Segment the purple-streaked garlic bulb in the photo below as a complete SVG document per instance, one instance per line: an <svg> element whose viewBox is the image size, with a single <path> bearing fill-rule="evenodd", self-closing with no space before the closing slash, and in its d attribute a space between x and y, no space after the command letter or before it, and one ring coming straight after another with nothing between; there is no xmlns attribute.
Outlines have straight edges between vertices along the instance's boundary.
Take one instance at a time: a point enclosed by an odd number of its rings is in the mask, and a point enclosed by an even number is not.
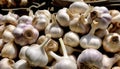
<svg viewBox="0 0 120 69"><path fill-rule="evenodd" d="M82 36L80 39L80 46L85 49L87 48L91 48L98 49L100 48L102 44L102 40L98 37L94 35L95 32L98 25L99 25L98 22L93 22L91 25L92 28L91 28L90 32L86 35Z"/></svg>
<svg viewBox="0 0 120 69"><path fill-rule="evenodd" d="M96 6L96 8L95 6L90 14L90 19L91 17L92 21L94 20L98 22L99 23L98 28L101 29L106 29L110 23L112 19L112 17L109 12L107 8L103 6L99 7L100 6Z"/></svg>
<svg viewBox="0 0 120 69"><path fill-rule="evenodd" d="M110 33L109 32L107 29L97 29L99 30L95 31L95 35L99 37L100 38L102 38ZM101 33L102 33L102 34L101 35Z"/></svg>
<svg viewBox="0 0 120 69"><path fill-rule="evenodd" d="M47 10L39 10L35 12L35 17L34 17L32 25L37 29L40 31L45 29L46 27L50 22L51 17L51 13Z"/></svg>
<svg viewBox="0 0 120 69"><path fill-rule="evenodd" d="M115 53L116 52L120 52L120 35L117 33L111 33L107 35L106 35L103 40L103 47L105 51Z"/></svg>
<svg viewBox="0 0 120 69"><path fill-rule="evenodd" d="M31 24L19 23L21 24L18 24L14 31L13 32L13 33L15 37L15 42L20 45L32 44L33 43L36 41L39 35L39 34L38 30L34 28Z"/></svg>
<svg viewBox="0 0 120 69"><path fill-rule="evenodd" d="M30 16L24 15L20 17L19 16L18 23L19 23L32 24L32 22L33 18Z"/></svg>
<svg viewBox="0 0 120 69"><path fill-rule="evenodd" d="M102 65L103 56L102 53L95 49L93 49L89 48L91 49L86 49L82 51L80 55L78 56L77 61L78 69L101 69Z"/></svg>
<svg viewBox="0 0 120 69"><path fill-rule="evenodd" d="M13 69L13 66L15 62L14 61L14 60L6 58L4 58L0 60L0 69Z"/></svg>
<svg viewBox="0 0 120 69"><path fill-rule="evenodd" d="M70 17L67 12L67 8L62 8L64 9L61 9L57 12L56 17L56 19L60 25L64 27L69 26L70 18Z"/></svg>

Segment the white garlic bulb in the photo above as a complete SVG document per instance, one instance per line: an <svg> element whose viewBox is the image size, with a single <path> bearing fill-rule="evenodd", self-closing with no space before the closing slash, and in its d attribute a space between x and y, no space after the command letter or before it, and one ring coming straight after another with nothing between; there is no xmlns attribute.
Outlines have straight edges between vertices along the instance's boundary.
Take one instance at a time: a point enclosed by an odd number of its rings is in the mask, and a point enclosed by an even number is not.
<svg viewBox="0 0 120 69"><path fill-rule="evenodd" d="M103 47L105 51L115 53L115 52L119 52L120 50L120 35L117 33L109 33L111 34L106 35L103 40Z"/></svg>
<svg viewBox="0 0 120 69"><path fill-rule="evenodd" d="M59 39L63 52L63 56L61 57L57 55L52 51L49 52L50 55L54 58L55 58L57 62L56 63L56 64L51 67L54 69L77 69L77 65L75 60L72 60L74 59L68 56L68 55L64 44L62 38Z"/></svg>
<svg viewBox="0 0 120 69"><path fill-rule="evenodd" d="M100 38L94 35L96 28L98 24L99 23L94 22L91 24L92 28L88 34L81 37L80 40L80 45L81 47L86 49L87 48L92 48L97 49L101 47L102 41Z"/></svg>
<svg viewBox="0 0 120 69"><path fill-rule="evenodd" d="M117 10L109 10L111 16L114 17L119 14L120 14L120 12Z"/></svg>
<svg viewBox="0 0 120 69"><path fill-rule="evenodd" d="M78 69L101 69L102 65L103 56L102 53L95 49L93 49L89 48L91 49L86 49L82 51L80 55L78 56L77 61Z"/></svg>
<svg viewBox="0 0 120 69"><path fill-rule="evenodd" d="M13 41L6 43L3 48L1 52L1 56L4 57L8 58L13 59L17 57L17 48Z"/></svg>
<svg viewBox="0 0 120 69"><path fill-rule="evenodd" d="M40 31L45 29L46 27L50 22L51 17L51 13L47 10L39 10L35 12L35 17L34 17L32 25Z"/></svg>
<svg viewBox="0 0 120 69"><path fill-rule="evenodd" d="M57 24L55 17L54 13L52 19L53 19L51 24L50 22L45 29L45 34L51 34L51 37L54 38L58 38L62 37L64 32L62 28Z"/></svg>
<svg viewBox="0 0 120 69"><path fill-rule="evenodd" d="M74 2L69 6L69 10L74 14L82 14L89 8L88 4L83 1L79 1L77 2L78 1Z"/></svg>
<svg viewBox="0 0 120 69"><path fill-rule="evenodd" d="M63 37L64 44L72 47L77 47L79 44L79 38L78 34L75 33L71 31L69 32L67 32Z"/></svg>
<svg viewBox="0 0 120 69"><path fill-rule="evenodd" d="M41 44L40 45L35 44L35 46L31 46L29 48L27 48L26 52L25 52L26 58L30 65L31 64L32 66L39 66L39 67L43 67L46 66L48 62L48 57L44 48L45 46L47 46L47 45L50 39L50 36L47 36L47 38L45 39L45 41ZM37 55L37 56L36 56ZM35 56L36 56L36 57Z"/></svg>
<svg viewBox="0 0 120 69"><path fill-rule="evenodd" d="M6 28L3 33L2 36L3 41L5 42L14 41L15 38L13 34L12 33L13 31L16 27L13 25L10 25L6 26Z"/></svg>
<svg viewBox="0 0 120 69"><path fill-rule="evenodd" d="M56 17L56 19L60 25L65 27L68 26L69 26L70 18L68 14L67 13L67 8L62 8L64 9L61 9L57 12Z"/></svg>
<svg viewBox="0 0 120 69"><path fill-rule="evenodd" d="M15 61L7 58L3 58L2 60L1 58L0 65L0 69L13 69L13 66L15 62L13 62Z"/></svg>
<svg viewBox="0 0 120 69"><path fill-rule="evenodd" d="M26 60L20 59L22 60L19 60L16 62L15 63L13 66L14 69L32 69Z"/></svg>

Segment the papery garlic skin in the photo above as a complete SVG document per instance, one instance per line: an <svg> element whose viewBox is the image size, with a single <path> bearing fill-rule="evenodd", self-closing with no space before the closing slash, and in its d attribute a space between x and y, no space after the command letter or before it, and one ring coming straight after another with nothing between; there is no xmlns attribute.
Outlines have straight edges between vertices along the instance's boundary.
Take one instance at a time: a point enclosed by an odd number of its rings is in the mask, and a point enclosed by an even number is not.
<svg viewBox="0 0 120 69"><path fill-rule="evenodd" d="M79 44L79 38L78 34L75 33L70 31L71 32L68 32L64 35L63 40L66 46L67 45L73 47L77 47Z"/></svg>
<svg viewBox="0 0 120 69"><path fill-rule="evenodd" d="M18 25L14 31L13 32L13 33L15 37L15 42L18 44L22 46L27 44L31 44L34 43L37 39L39 35L39 34L38 30L34 28L31 24L27 24L22 23L18 24ZM18 33L18 31L19 31L19 32Z"/></svg>
<svg viewBox="0 0 120 69"><path fill-rule="evenodd" d="M15 63L13 66L14 69L32 69L26 60L20 59L22 60L19 60L16 62Z"/></svg>
<svg viewBox="0 0 120 69"><path fill-rule="evenodd" d="M80 1L72 3L69 7L69 10L74 14L82 14L90 7L83 1Z"/></svg>
<svg viewBox="0 0 120 69"><path fill-rule="evenodd" d="M67 13L67 8L62 8L64 9L61 9L57 12L56 17L56 19L60 25L65 27L68 26L69 26L70 18L68 14Z"/></svg>
<svg viewBox="0 0 120 69"><path fill-rule="evenodd" d="M111 33L107 35L106 35L104 39L103 40L103 47L105 51L115 53L115 52L119 52L120 50L120 35L117 33Z"/></svg>
<svg viewBox="0 0 120 69"><path fill-rule="evenodd" d="M13 66L15 62L12 60L7 58L3 58L2 60L1 58L0 65L0 69L13 69L12 66Z"/></svg>
<svg viewBox="0 0 120 69"><path fill-rule="evenodd" d="M101 54L98 50L94 49L85 49L85 51L84 49L78 57L77 60L77 64L79 69L83 69L86 68L84 69L89 68L93 68L94 69L94 67L100 69L101 69L102 65L102 58L103 60L102 52Z"/></svg>
<svg viewBox="0 0 120 69"><path fill-rule="evenodd" d="M0 39L0 51L1 51L4 45L4 43L3 39Z"/></svg>
<svg viewBox="0 0 120 69"><path fill-rule="evenodd" d="M3 49L1 51L1 56L4 57L8 58L13 59L17 57L17 49L16 45L12 42L8 42L8 43L4 45Z"/></svg>

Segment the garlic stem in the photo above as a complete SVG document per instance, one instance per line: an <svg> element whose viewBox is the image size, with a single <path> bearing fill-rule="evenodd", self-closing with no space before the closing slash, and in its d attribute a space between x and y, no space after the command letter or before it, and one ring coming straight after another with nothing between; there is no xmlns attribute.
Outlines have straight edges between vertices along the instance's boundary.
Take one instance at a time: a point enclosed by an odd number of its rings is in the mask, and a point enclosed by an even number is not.
<svg viewBox="0 0 120 69"><path fill-rule="evenodd" d="M61 57L56 54L52 51L50 51L49 54L58 61L60 61Z"/></svg>
<svg viewBox="0 0 120 69"><path fill-rule="evenodd" d="M62 48L63 54L64 57L68 57L66 48L65 47L64 43L61 37L59 40Z"/></svg>
<svg viewBox="0 0 120 69"><path fill-rule="evenodd" d="M91 25L92 27L89 33L90 35L94 35L95 31L97 28L98 22L94 22L93 20L93 23Z"/></svg>

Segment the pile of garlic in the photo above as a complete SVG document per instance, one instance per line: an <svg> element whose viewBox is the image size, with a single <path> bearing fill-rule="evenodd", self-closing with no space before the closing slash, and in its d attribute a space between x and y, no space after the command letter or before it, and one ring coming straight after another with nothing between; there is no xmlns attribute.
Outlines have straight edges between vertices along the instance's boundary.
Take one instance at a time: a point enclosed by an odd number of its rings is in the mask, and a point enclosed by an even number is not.
<svg viewBox="0 0 120 69"><path fill-rule="evenodd" d="M45 10L37 10L34 14L33 11L29 9L29 15L24 15L20 16L10 11L5 15L0 14L0 69L32 69L36 68L43 69L119 69L120 67L120 20L119 22L120 16L120 12L117 10L108 10L106 7L102 6L91 6L86 3L83 1L79 1L71 4L68 8L66 7L63 8L58 10L58 12L54 13L50 13L49 10L43 9ZM112 54L112 56L109 55Z"/></svg>

